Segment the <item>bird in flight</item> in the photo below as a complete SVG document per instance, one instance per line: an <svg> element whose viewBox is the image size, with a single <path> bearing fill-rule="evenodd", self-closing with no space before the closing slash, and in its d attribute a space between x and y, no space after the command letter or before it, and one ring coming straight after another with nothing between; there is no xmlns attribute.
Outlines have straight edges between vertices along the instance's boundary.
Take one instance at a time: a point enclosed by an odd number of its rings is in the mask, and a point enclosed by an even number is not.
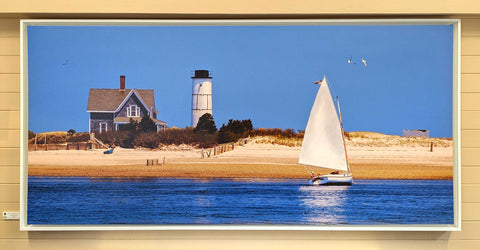
<svg viewBox="0 0 480 250"><path fill-rule="evenodd" d="M353 60L351 55L350 59L347 60L347 61L350 65L351 63L356 64ZM363 58L361 58L361 62L363 63L365 67L367 67L367 63L365 59Z"/></svg>
<svg viewBox="0 0 480 250"><path fill-rule="evenodd" d="M362 60L362 62L365 66L366 67L367 67L367 63L365 59L364 58L360 59Z"/></svg>
<svg viewBox="0 0 480 250"><path fill-rule="evenodd" d="M346 62L351 63L356 64L356 63L352 61L352 55L349 60Z"/></svg>

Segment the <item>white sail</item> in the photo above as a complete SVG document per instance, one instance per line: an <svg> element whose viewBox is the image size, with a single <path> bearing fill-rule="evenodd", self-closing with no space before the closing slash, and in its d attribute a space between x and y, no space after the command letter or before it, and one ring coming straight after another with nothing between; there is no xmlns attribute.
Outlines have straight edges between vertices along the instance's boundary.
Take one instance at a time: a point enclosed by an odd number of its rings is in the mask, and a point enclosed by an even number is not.
<svg viewBox="0 0 480 250"><path fill-rule="evenodd" d="M326 79L324 78L321 82L315 101L312 108L305 132L299 163L301 164L332 169L344 171L348 171L346 156L341 126L334 105Z"/></svg>

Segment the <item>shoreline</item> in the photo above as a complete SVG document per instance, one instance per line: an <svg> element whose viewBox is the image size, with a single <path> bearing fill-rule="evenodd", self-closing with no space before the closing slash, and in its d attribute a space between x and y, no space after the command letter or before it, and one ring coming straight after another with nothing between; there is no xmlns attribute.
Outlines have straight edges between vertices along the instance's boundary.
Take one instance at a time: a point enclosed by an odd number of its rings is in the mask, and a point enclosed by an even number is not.
<svg viewBox="0 0 480 250"><path fill-rule="evenodd" d="M310 176L309 171L314 169L298 165L251 164L229 163L179 163L175 164L156 165L152 166L138 165L98 166L56 166L30 165L28 171L29 176L56 177L125 178L186 178L201 179L224 178L258 178L281 179L285 178L300 179L308 179ZM371 179L424 180L453 180L452 169L449 167L425 165L423 166L404 164L394 164L389 165L379 164L351 164L352 172L354 179ZM325 169L318 169L314 168L315 174L327 174L332 171Z"/></svg>
<svg viewBox="0 0 480 250"><path fill-rule="evenodd" d="M174 149L164 150L130 149L116 148L112 154L104 154L102 149L89 150L28 151L28 176L106 177L137 178L141 177L150 178L235 178L310 178L311 170L318 174L328 174L334 170L301 165L297 163L301 150L301 146L288 146L262 142L258 141L254 140L242 146L236 146L234 150L210 157L201 158L202 150L178 146L179 151ZM451 143L446 146L438 146L431 152L430 147L411 144L400 145L391 138L384 142L377 142L376 146L365 146L364 138L358 138L347 143L347 148L351 170L355 179L421 179L425 180L438 179L453 179L453 149ZM148 160L158 161L159 165L145 166Z"/></svg>

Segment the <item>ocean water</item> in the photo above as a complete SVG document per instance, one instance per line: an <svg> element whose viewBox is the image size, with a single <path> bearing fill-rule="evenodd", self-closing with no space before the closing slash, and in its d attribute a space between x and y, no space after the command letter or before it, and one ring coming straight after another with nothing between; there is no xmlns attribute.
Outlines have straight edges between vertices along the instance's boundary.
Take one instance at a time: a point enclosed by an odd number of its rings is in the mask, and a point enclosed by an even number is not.
<svg viewBox="0 0 480 250"><path fill-rule="evenodd" d="M183 224L256 224L267 225L276 224L331 225L348 224L352 225L415 224L453 224L453 182L448 180L354 180L353 186L308 186L306 180L292 179L172 179L102 178L28 177L28 212L27 223L35 225L85 224L94 225L125 224L156 224L160 225Z"/></svg>

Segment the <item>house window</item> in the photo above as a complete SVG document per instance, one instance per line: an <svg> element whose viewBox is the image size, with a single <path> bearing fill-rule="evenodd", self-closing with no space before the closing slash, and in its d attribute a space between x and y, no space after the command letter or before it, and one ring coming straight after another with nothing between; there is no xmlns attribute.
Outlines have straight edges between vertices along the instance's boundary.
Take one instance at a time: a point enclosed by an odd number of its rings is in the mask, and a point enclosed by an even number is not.
<svg viewBox="0 0 480 250"><path fill-rule="evenodd" d="M140 107L139 107L136 105L129 105L131 106L127 107L127 117L140 117Z"/></svg>
<svg viewBox="0 0 480 250"><path fill-rule="evenodd" d="M100 133L105 132L107 132L107 123L105 122L101 123L99 123L99 131Z"/></svg>

